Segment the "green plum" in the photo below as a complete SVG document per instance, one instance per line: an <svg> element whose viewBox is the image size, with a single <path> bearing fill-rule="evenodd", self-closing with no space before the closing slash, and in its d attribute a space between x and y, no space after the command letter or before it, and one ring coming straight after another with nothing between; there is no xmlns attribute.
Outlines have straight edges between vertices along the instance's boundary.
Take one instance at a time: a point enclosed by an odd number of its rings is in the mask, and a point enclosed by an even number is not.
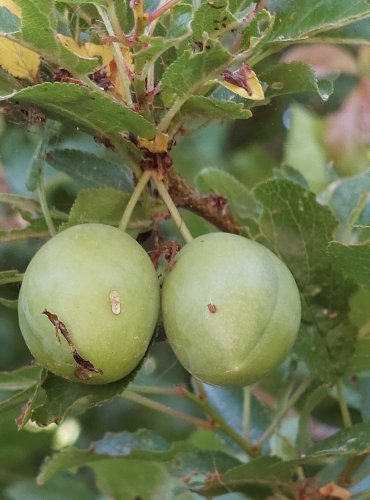
<svg viewBox="0 0 370 500"><path fill-rule="evenodd" d="M209 384L220 386L246 386L257 381L280 363L289 352L296 338L300 326L301 304L298 289L292 274L281 260L264 246L241 236L225 233L211 233L196 238L182 248L175 258L165 277L162 292L162 311L165 330L171 346L182 365L195 377Z"/></svg>
<svg viewBox="0 0 370 500"><path fill-rule="evenodd" d="M82 224L65 229L43 245L31 261L25 273L20 292L18 306L20 327L26 343L37 362L55 374L73 381L96 384L103 384L119 380L133 371L145 354L154 331L159 312L160 295L157 274L147 253L131 236L116 228L101 224Z"/></svg>

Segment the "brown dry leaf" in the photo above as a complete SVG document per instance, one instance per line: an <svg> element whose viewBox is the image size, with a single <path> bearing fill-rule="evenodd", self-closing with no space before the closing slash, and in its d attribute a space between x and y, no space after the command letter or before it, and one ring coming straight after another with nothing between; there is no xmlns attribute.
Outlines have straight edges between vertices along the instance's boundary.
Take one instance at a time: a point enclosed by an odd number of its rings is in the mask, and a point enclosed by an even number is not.
<svg viewBox="0 0 370 500"><path fill-rule="evenodd" d="M25 79L33 83L38 82L38 75L40 62L40 58L38 54L28 49L13 41L3 37L0 37L0 67L7 71L12 75L17 78Z"/></svg>
<svg viewBox="0 0 370 500"><path fill-rule="evenodd" d="M300 61L312 66L318 76L323 77L336 73L341 73L353 75L357 75L357 66L355 58L345 49L330 45L315 45L313 46L298 46L287 50L282 58L282 62L287 63L295 61Z"/></svg>
<svg viewBox="0 0 370 500"><path fill-rule="evenodd" d="M11 0L0 0L0 7L4 7L6 8L11 12L18 17L22 16L21 15L21 9Z"/></svg>
<svg viewBox="0 0 370 500"><path fill-rule="evenodd" d="M319 493L324 496L329 496L339 500L350 500L351 498L351 494L348 490L341 487L332 482L324 486L319 489Z"/></svg>
<svg viewBox="0 0 370 500"><path fill-rule="evenodd" d="M156 137L152 140L148 140L144 138L139 138L138 142L140 147L148 150L149 151L153 153L160 153L167 152L168 150L168 142L169 138L168 134L164 133L160 133L156 135Z"/></svg>
<svg viewBox="0 0 370 500"><path fill-rule="evenodd" d="M218 82L232 92L246 99L255 100L261 100L265 99L264 92L262 87L254 71L246 64L242 64L240 68L234 72L226 71L223 74L224 80Z"/></svg>

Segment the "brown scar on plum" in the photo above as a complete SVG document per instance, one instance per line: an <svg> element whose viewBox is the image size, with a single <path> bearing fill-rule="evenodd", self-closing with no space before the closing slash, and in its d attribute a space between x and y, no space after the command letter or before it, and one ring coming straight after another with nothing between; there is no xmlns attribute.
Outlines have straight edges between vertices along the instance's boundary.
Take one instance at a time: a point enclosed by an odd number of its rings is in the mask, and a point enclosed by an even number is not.
<svg viewBox="0 0 370 500"><path fill-rule="evenodd" d="M208 304L207 305L209 312L213 314L217 312L217 308L216 305L210 303Z"/></svg>
<svg viewBox="0 0 370 500"><path fill-rule="evenodd" d="M76 348L64 323L59 319L57 315L50 312L45 309L42 313L46 315L50 322L54 325L55 329L55 336L60 344L60 334L64 337L68 344L71 350L73 358L78 365L75 371L75 376L81 380L85 380L89 378L85 371L93 372L103 374L103 372L100 368L96 368L90 361L86 360L78 353Z"/></svg>

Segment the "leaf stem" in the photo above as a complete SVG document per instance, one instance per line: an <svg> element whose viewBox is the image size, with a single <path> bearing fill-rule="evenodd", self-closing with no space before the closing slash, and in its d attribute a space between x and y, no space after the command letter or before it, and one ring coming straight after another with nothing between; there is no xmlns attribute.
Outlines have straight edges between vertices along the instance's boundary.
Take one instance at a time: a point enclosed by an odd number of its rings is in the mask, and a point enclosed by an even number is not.
<svg viewBox="0 0 370 500"><path fill-rule="evenodd" d="M185 223L180 214L176 206L168 192L168 191L164 183L155 176L153 176L154 182L161 197L172 217L176 225L183 237L188 244L193 238Z"/></svg>
<svg viewBox="0 0 370 500"><path fill-rule="evenodd" d="M281 408L281 409L277 411L270 425L266 430L260 439L258 445L260 449L266 441L273 435L277 427L285 416L288 411L295 405L310 385L312 381L312 377L310 376L305 379L292 395Z"/></svg>
<svg viewBox="0 0 370 500"><path fill-rule="evenodd" d="M134 209L139 199L142 192L149 181L152 175L152 173L148 170L144 171L137 184L126 206L119 224L119 229L125 231Z"/></svg>
<svg viewBox="0 0 370 500"><path fill-rule="evenodd" d="M337 393L338 401L340 409L343 425L344 427L348 428L352 426L352 423L350 414L344 393L344 385L342 380L338 380L336 384Z"/></svg>
<svg viewBox="0 0 370 500"><path fill-rule="evenodd" d="M214 427L212 422L189 415L168 406L135 393L129 390L127 390L122 393L123 398L159 412L166 414L173 417L184 421L192 425L203 428L207 429L211 429Z"/></svg>
<svg viewBox="0 0 370 500"><path fill-rule="evenodd" d="M131 72L127 65L127 64L121 51L120 44L117 42L112 42L112 46L114 57L120 77L121 82L125 101L128 107L133 108L133 102L130 89L131 82L130 81L130 74ZM103 8L97 5L95 5L103 22L109 35L112 36L116 36L110 18Z"/></svg>

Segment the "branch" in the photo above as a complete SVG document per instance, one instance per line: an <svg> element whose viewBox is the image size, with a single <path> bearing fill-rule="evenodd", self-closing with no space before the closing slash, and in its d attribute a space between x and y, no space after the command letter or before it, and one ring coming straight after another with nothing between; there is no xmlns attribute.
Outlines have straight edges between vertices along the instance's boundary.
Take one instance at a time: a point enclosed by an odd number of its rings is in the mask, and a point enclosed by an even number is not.
<svg viewBox="0 0 370 500"><path fill-rule="evenodd" d="M177 206L185 208L201 216L213 224L220 229L226 232L240 234L240 229L230 212L227 201L224 196L214 195L210 195L204 196L198 193L197 190L190 186L171 168L165 172L165 180L168 186L168 190L172 199Z"/></svg>

